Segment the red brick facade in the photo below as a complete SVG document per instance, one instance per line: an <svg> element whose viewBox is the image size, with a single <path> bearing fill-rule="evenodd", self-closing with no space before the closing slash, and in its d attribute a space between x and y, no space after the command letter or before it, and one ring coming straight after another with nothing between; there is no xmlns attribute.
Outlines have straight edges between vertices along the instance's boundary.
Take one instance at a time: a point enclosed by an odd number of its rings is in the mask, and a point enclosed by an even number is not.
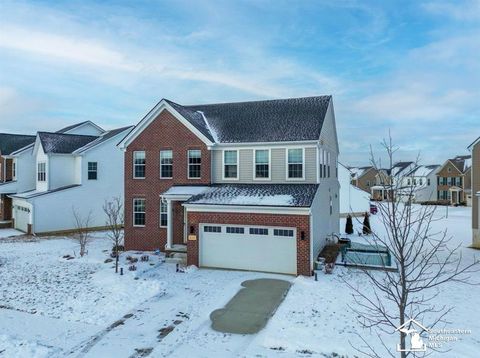
<svg viewBox="0 0 480 358"><path fill-rule="evenodd" d="M6 159L0 155L0 183L4 181L6 182L12 180L12 169L13 159ZM12 203L12 199L6 197L6 195L0 195L0 220L11 220Z"/></svg>
<svg viewBox="0 0 480 358"><path fill-rule="evenodd" d="M297 227L297 275L311 276L310 259L310 224L309 216L293 215L256 214L240 213L232 213L188 212L188 227L190 233L190 226L193 226L198 239L195 241L188 241L187 248L188 253L187 264L199 266L199 242L200 238L199 231L199 223L226 224L257 225L288 227ZM301 232L303 231L305 235L305 239L301 241Z"/></svg>
<svg viewBox="0 0 480 358"><path fill-rule="evenodd" d="M160 227L160 195L173 185L207 185L211 183L210 172L210 152L202 141L168 111L164 110L156 119L129 144L125 153L125 249L145 250L164 249L166 244L167 236L167 229ZM191 149L200 149L202 153L201 179L188 179L188 156L187 151ZM183 208L179 203L173 202L173 231L174 243L183 242ZM173 179L160 179L160 150L173 150ZM146 198L146 220L145 227L133 227L133 198ZM146 172L145 179L133 179L133 151L145 151L146 157Z"/></svg>

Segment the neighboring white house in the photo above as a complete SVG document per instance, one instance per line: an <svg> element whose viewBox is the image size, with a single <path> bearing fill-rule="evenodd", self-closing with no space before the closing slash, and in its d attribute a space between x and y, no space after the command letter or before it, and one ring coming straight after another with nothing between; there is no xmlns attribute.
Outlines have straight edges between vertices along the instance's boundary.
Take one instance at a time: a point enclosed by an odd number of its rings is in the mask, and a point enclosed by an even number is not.
<svg viewBox="0 0 480 358"><path fill-rule="evenodd" d="M340 216L344 217L349 214L354 216L359 215L369 211L370 203L369 194L363 190L351 184L352 178L355 174L355 173L351 171L345 166L339 162L338 169L338 178L340 185Z"/></svg>
<svg viewBox="0 0 480 358"><path fill-rule="evenodd" d="M115 197L123 197L123 153L115 146L128 132L132 127L125 127L109 131L105 131L90 121L68 127L58 132L38 132L34 145L27 149L34 161L33 169L29 171L30 178L24 180L33 180L33 187L9 196L13 199L12 209L15 228L30 233L36 234L71 230L75 228L74 210L84 218L90 215L89 227L105 227L105 216L102 210L102 206L105 200Z"/></svg>
<svg viewBox="0 0 480 358"><path fill-rule="evenodd" d="M423 165L417 167L404 177L404 185L410 187L411 185L415 187L413 201L419 203L430 201L435 201L437 198L437 179L436 175L439 169L440 169L440 165Z"/></svg>

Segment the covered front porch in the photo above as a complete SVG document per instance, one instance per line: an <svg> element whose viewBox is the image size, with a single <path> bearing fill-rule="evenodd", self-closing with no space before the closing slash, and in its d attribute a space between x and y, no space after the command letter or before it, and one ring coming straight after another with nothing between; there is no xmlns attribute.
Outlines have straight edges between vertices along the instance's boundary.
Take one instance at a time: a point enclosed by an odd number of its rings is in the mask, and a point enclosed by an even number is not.
<svg viewBox="0 0 480 358"><path fill-rule="evenodd" d="M167 241L165 247L165 251L168 253L179 253L186 252L187 248L187 240L189 232L187 225L188 220L186 208L184 208L182 204L193 196L201 193L208 189L208 186L185 186L177 185L171 187L166 191L160 195L161 202L160 207L160 226L166 228L167 234Z"/></svg>
<svg viewBox="0 0 480 358"><path fill-rule="evenodd" d="M449 188L449 192L450 202L451 205L456 205L460 204L464 201L463 194L463 189L459 187L454 186Z"/></svg>

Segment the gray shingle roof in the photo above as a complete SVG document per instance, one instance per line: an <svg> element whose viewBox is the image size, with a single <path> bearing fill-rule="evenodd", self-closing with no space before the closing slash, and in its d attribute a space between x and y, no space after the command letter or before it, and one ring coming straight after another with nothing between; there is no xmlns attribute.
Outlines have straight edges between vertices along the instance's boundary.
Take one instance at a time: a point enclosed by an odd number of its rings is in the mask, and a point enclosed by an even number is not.
<svg viewBox="0 0 480 358"><path fill-rule="evenodd" d="M37 132L44 151L46 153L66 154L70 154L76 150L95 140L100 137L96 136L77 135L69 134L58 133L42 132Z"/></svg>
<svg viewBox="0 0 480 358"><path fill-rule="evenodd" d="M211 141L216 142L210 131L207 124L204 119L202 114L200 112L186 108L186 107L178 104L169 100L164 100L168 103L197 129Z"/></svg>
<svg viewBox="0 0 480 358"><path fill-rule="evenodd" d="M85 124L86 123L91 122L93 125L93 122L89 121L83 121L63 128L57 131L56 133L65 133L70 130L75 129L73 128L79 127ZM100 126L99 128L101 129Z"/></svg>
<svg viewBox="0 0 480 358"><path fill-rule="evenodd" d="M106 132L95 140L90 142L83 147L82 147L80 152L82 152L102 143L119 134L123 132L132 128L134 127L132 126L126 126L128 127L123 127L111 130L110 130Z"/></svg>
<svg viewBox="0 0 480 358"><path fill-rule="evenodd" d="M272 142L318 140L329 104L332 96L317 96L311 97L243 102L183 106L166 100L172 106L201 132L208 137L219 143ZM207 122L203 119L202 112Z"/></svg>
<svg viewBox="0 0 480 358"><path fill-rule="evenodd" d="M203 193L193 196L186 202L187 204L210 205L260 206L291 207L309 207L311 206L319 185L317 184L220 184L218 185L213 185Z"/></svg>
<svg viewBox="0 0 480 358"><path fill-rule="evenodd" d="M0 133L0 153L3 155L8 155L30 144L35 142L35 135L24 135L16 134Z"/></svg>

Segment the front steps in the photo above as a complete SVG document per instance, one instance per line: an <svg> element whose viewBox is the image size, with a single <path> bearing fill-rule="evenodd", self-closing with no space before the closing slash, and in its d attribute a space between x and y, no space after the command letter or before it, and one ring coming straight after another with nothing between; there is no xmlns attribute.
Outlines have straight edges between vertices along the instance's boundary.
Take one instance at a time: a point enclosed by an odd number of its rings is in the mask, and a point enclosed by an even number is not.
<svg viewBox="0 0 480 358"><path fill-rule="evenodd" d="M169 249L165 249L166 259L165 257L165 262L168 263L177 263L181 265L186 265L187 261L187 246L185 245L175 244Z"/></svg>

